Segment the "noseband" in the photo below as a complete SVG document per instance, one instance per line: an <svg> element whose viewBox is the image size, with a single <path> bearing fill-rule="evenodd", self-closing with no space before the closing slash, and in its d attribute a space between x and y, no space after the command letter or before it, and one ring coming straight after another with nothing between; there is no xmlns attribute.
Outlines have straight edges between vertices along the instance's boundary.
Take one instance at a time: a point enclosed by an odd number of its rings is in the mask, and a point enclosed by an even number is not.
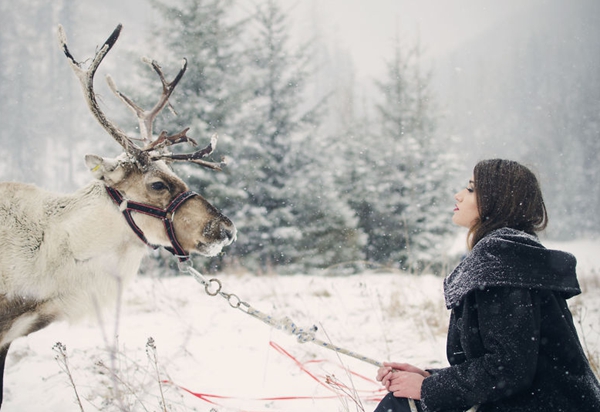
<svg viewBox="0 0 600 412"><path fill-rule="evenodd" d="M173 219L178 208L186 201L199 194L192 191L184 192L180 194L170 203L166 209L162 209L152 206L124 199L121 193L117 190L107 186L106 187L107 192L122 212L127 222L136 235L146 244L155 249L161 246L149 243L143 232L135 222L131 213L136 212L142 213L162 220L167 234L172 246L163 247L173 254L182 262L189 259L189 255L182 247L176 238L173 223Z"/></svg>

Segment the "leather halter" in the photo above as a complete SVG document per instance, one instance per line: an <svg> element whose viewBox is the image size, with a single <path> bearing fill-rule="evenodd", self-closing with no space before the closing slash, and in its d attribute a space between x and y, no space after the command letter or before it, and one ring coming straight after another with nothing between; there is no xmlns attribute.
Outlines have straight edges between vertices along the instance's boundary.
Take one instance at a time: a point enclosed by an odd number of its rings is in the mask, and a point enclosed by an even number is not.
<svg viewBox="0 0 600 412"><path fill-rule="evenodd" d="M189 259L189 255L182 247L176 238L173 223L173 218L177 209L187 200L199 194L192 191L183 192L179 195L170 203L166 209L161 209L153 206L124 199L121 193L116 189L106 186L107 192L122 212L127 222L136 235L147 245L155 249L161 246L149 243L143 232L135 222L132 216L132 212L139 212L162 220L172 246L163 247L174 255L182 262Z"/></svg>

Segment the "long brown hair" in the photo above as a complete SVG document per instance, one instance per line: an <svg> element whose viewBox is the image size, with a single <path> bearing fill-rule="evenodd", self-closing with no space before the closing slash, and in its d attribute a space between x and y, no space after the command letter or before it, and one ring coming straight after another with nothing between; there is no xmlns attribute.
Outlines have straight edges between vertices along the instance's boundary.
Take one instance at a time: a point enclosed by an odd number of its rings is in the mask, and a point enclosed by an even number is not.
<svg viewBox="0 0 600 412"><path fill-rule="evenodd" d="M493 230L504 227L520 230L531 234L543 230L547 226L548 218L540 186L536 177L530 169L514 161L499 159L492 159L479 162L474 169L474 181L479 217L475 224L470 228L468 237L470 248L474 247L483 237Z"/></svg>

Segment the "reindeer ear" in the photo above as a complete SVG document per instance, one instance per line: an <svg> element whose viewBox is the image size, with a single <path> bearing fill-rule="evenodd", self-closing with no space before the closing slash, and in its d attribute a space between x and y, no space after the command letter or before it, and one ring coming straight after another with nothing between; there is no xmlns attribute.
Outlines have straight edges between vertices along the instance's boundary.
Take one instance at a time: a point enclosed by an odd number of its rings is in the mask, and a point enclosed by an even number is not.
<svg viewBox="0 0 600 412"><path fill-rule="evenodd" d="M100 156L89 154L85 156L85 161L93 176L97 179L106 181L109 185L113 185L121 181L125 175L125 171L123 167L120 167L121 163L116 159L109 159L100 157Z"/></svg>

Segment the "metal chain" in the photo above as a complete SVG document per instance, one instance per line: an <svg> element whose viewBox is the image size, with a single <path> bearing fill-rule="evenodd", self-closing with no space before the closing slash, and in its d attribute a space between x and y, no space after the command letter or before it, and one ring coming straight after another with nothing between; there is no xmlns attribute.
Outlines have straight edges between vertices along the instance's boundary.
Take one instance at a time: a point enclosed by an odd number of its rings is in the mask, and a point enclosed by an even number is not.
<svg viewBox="0 0 600 412"><path fill-rule="evenodd" d="M192 262L190 260L179 263L180 272L189 273L205 288L205 292L210 296L221 296L226 300L232 308L237 309L279 330L283 330L289 334L295 335L299 343L311 342L317 345L371 364L378 367L384 365L380 362L375 360L316 338L315 333L318 328L314 325L308 329L304 328L300 328L288 317L277 319L255 309L246 302L241 300L236 294L223 292L221 281L215 278L207 279L192 266ZM416 412L417 408L414 400L408 399L411 412ZM470 409L469 411L477 409Z"/></svg>
<svg viewBox="0 0 600 412"><path fill-rule="evenodd" d="M340 347L319 339L314 336L318 328L314 325L309 328L299 328L289 317L279 318L275 318L256 309L233 293L227 293L222 290L222 283L216 278L208 279L192 267L191 261L179 262L179 268L181 272L189 273L205 288L205 292L210 296L220 296L227 300L230 306L235 309L238 309L270 326L296 336L299 343L311 342L317 345L371 364L378 367L382 366L381 362Z"/></svg>
<svg viewBox="0 0 600 412"><path fill-rule="evenodd" d="M222 290L222 285L221 281L215 278L207 279L203 275L193 268L193 263L189 260L183 262L179 262L179 267L180 271L190 273L200 284L204 286L206 294L210 296L216 296L218 295L224 298L232 308L241 310L246 313L251 309L250 305L242 300L235 294L231 293L227 293Z"/></svg>

